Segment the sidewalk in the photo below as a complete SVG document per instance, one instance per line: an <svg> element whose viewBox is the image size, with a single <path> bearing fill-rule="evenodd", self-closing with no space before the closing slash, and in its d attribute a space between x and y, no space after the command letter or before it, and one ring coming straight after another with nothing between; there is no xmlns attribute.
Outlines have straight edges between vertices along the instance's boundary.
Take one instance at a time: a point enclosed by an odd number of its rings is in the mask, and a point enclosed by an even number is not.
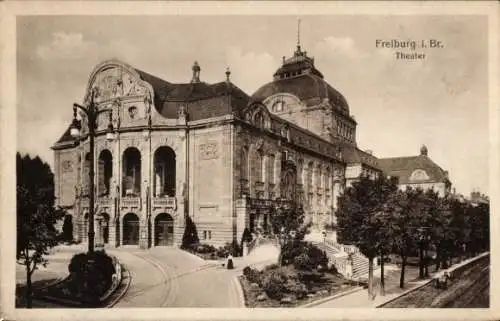
<svg viewBox="0 0 500 321"><path fill-rule="evenodd" d="M418 267L409 266L405 268L405 288L403 289L399 288L400 269L394 265L390 264L386 264L384 267L385 293L385 297L379 294L380 290L379 286L380 282L380 269L374 270L374 289L376 296L374 300L370 300L367 289L361 290L315 306L313 308L374 308L381 304L398 296L402 293L408 290L416 287L426 282L430 279L418 280Z"/></svg>

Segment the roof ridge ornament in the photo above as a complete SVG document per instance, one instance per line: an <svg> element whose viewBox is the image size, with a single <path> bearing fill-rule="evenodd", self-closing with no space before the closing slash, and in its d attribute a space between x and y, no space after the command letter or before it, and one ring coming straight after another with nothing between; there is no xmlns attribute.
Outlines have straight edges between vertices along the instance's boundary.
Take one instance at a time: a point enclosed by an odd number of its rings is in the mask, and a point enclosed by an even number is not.
<svg viewBox="0 0 500 321"><path fill-rule="evenodd" d="M298 21L297 32L297 52L299 53L301 52L300 39L300 26L301 20L299 17Z"/></svg>
<svg viewBox="0 0 500 321"><path fill-rule="evenodd" d="M201 69L197 61L195 61L192 67L193 75L193 79L192 77L191 83L199 83L200 81L200 73Z"/></svg>

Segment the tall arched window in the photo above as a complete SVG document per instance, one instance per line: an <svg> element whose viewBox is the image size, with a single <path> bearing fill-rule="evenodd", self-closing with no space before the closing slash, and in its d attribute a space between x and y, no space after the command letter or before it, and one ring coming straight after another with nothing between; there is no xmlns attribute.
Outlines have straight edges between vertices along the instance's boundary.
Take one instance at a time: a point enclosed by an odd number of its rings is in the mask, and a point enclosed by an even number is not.
<svg viewBox="0 0 500 321"><path fill-rule="evenodd" d="M308 165L307 178L307 184L308 192L311 193L312 193L313 189L313 175L314 167L312 162L311 161Z"/></svg>
<svg viewBox="0 0 500 321"><path fill-rule="evenodd" d="M110 151L105 149L106 150L101 151L99 155L98 162L98 186L99 196L108 196L110 195L113 164L112 163L112 155Z"/></svg>
<svg viewBox="0 0 500 321"><path fill-rule="evenodd" d="M91 163L90 160L90 153L86 153L85 155L83 167L82 188L83 195L88 196L90 192L90 186L89 175Z"/></svg>
<svg viewBox="0 0 500 321"><path fill-rule="evenodd" d="M316 187L320 188L323 187L322 184L322 172L321 165L318 165L316 168L315 178L316 182L315 183Z"/></svg>
<svg viewBox="0 0 500 321"><path fill-rule="evenodd" d="M160 197L167 196L174 197L176 193L176 156L175 151L171 148L167 146L161 146L155 151L154 156L154 169L155 173L154 186L153 185L155 197Z"/></svg>
<svg viewBox="0 0 500 321"><path fill-rule="evenodd" d="M141 186L141 155L138 149L134 147L128 147L123 154L123 179L122 196L131 196L136 197L140 196Z"/></svg>
<svg viewBox="0 0 500 321"><path fill-rule="evenodd" d="M267 173L268 183L273 184L275 183L275 156L271 154L271 155L268 156L267 163Z"/></svg>
<svg viewBox="0 0 500 321"><path fill-rule="evenodd" d="M240 167L241 171L241 179L246 180L248 180L248 149L246 146L242 148L241 155L241 160L240 158L241 163Z"/></svg>
<svg viewBox="0 0 500 321"><path fill-rule="evenodd" d="M255 177L258 182L263 182L264 180L264 165L265 159L262 150L258 150L255 157L255 166L256 170Z"/></svg>

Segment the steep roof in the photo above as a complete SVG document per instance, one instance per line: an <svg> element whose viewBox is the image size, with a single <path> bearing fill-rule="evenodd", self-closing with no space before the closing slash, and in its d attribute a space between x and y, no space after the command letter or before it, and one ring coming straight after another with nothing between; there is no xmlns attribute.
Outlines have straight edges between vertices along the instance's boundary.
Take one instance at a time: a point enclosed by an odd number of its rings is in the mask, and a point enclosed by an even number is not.
<svg viewBox="0 0 500 321"><path fill-rule="evenodd" d="M354 145L345 143L341 143L342 156L344 160L347 164L363 164L382 171L382 167L379 163L379 159L373 155L367 152L361 150Z"/></svg>
<svg viewBox="0 0 500 321"><path fill-rule="evenodd" d="M166 90L162 92L162 95L158 97L159 101L157 109L160 114L167 118L176 118L179 104L186 103L187 111L191 120L195 120L227 114L243 109L250 101L250 97L238 87L230 82L221 82L213 84L209 84L202 82L197 83L170 84ZM216 103L206 104L203 106L194 102L210 99L219 98L228 96L228 100L225 102L220 101Z"/></svg>
<svg viewBox="0 0 500 321"><path fill-rule="evenodd" d="M440 182L448 181L448 173L435 163L426 155L421 154L417 156L386 158L379 158L379 164L387 175L395 177L398 177L400 184ZM428 177L427 179L412 180L411 177L416 170L423 170Z"/></svg>

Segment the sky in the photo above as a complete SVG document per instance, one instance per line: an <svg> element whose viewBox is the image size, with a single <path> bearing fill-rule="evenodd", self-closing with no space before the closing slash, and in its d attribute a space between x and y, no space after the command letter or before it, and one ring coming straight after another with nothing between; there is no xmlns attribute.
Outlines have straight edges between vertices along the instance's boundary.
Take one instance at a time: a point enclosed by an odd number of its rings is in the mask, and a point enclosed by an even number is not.
<svg viewBox="0 0 500 321"><path fill-rule="evenodd" d="M325 75L325 80L344 95L357 122L357 142L360 149L371 149L376 157L418 156L422 143L427 146L430 158L449 172L451 181L458 192L468 195L473 188L488 193L488 39L487 18L480 16L311 15L301 16L172 16L25 16L17 18L17 147L19 152L39 155L52 166L54 153L49 147L57 141L71 121L73 102L82 102L86 85L94 66L106 59L117 58L133 66L171 82L190 82L192 62L198 61L201 67L201 80L209 83L223 81L227 66L231 71L231 81L249 95L271 80L283 57L292 55L297 41L297 22L300 17L300 40L302 48L315 58L315 66ZM397 60L394 49L377 47L376 40L440 40L444 48L416 49L427 56L422 60Z"/></svg>

